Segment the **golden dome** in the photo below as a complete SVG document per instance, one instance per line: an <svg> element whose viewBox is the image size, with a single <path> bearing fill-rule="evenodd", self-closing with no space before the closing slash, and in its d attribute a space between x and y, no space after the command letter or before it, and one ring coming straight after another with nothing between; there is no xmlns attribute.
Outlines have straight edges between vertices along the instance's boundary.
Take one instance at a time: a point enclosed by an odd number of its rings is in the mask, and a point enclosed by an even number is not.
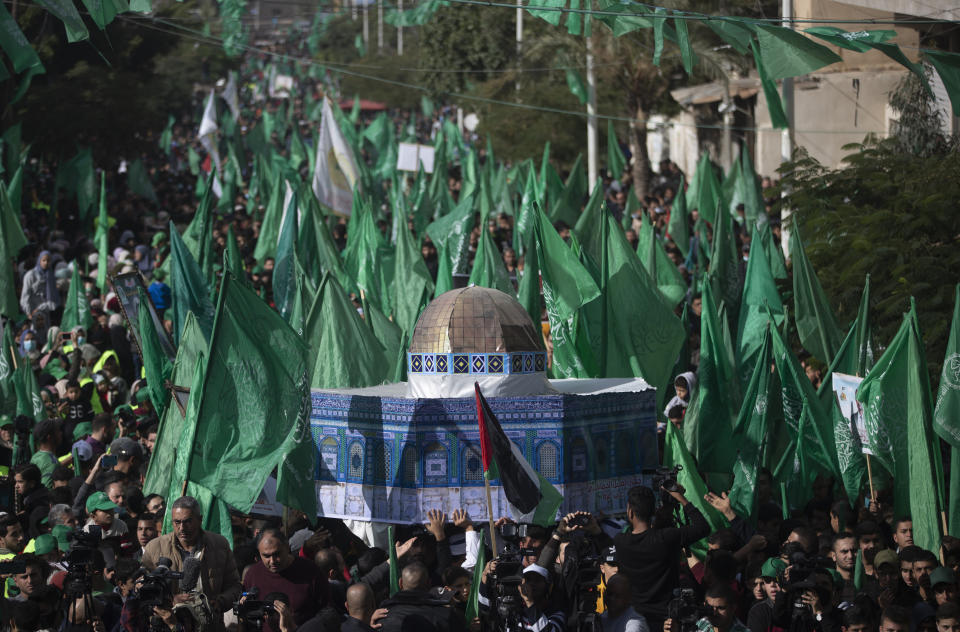
<svg viewBox="0 0 960 632"><path fill-rule="evenodd" d="M544 351L541 332L534 325L526 311L515 298L498 290L476 286L447 291L431 302L422 313L416 325L408 351L413 354L502 353Z"/></svg>

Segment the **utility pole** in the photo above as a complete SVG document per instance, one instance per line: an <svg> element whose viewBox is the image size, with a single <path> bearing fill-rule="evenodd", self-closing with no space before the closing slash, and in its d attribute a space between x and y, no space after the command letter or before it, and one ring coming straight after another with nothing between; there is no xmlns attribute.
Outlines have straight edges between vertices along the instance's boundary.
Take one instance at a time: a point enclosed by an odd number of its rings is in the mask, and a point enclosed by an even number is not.
<svg viewBox="0 0 960 632"><path fill-rule="evenodd" d="M523 25L523 7L522 0L517 0L516 19L516 57L518 66L519 68L522 57ZM516 91L519 92L521 88L520 74L519 71L515 87Z"/></svg>
<svg viewBox="0 0 960 632"><path fill-rule="evenodd" d="M783 103L788 125L781 133L781 163L788 161L792 158L794 143L794 127L795 123L794 100L794 81L792 77L783 78L782 89ZM789 260L789 230L785 221L791 212L785 204L781 204L781 247L785 255ZM781 0L782 26L793 29L793 0ZM783 190L782 195L788 193Z"/></svg>
<svg viewBox="0 0 960 632"><path fill-rule="evenodd" d="M402 57L403 54L403 30L402 26L397 26L397 54ZM403 0L398 0L398 12L402 13L403 9Z"/></svg>
<svg viewBox="0 0 960 632"><path fill-rule="evenodd" d="M598 143L596 110L597 106L596 95L596 83L593 52L592 36L588 34L585 38L586 46L586 79L588 92L587 109L588 179L588 190L592 193L598 178Z"/></svg>
<svg viewBox="0 0 960 632"><path fill-rule="evenodd" d="M369 44L369 4L365 3L362 9L362 35L365 49Z"/></svg>
<svg viewBox="0 0 960 632"><path fill-rule="evenodd" d="M378 51L382 51L384 39L383 22L383 0L377 0L377 21L378 19L377 27L378 47Z"/></svg>

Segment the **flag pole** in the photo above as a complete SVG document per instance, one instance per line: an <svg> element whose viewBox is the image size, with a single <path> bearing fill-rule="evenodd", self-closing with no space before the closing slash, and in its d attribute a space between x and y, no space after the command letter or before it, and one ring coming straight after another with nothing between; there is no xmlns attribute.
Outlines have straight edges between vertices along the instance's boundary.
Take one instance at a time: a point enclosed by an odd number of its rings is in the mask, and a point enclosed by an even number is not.
<svg viewBox="0 0 960 632"><path fill-rule="evenodd" d="M13 369L16 370L18 369L16 358L15 348L12 344L10 347L11 359L13 365Z"/></svg>
<svg viewBox="0 0 960 632"><path fill-rule="evenodd" d="M488 479L484 475L484 482L486 497L491 544L493 557L497 557L497 548L495 530L493 516L491 494L491 488Z"/></svg>
<svg viewBox="0 0 960 632"><path fill-rule="evenodd" d="M871 464L870 453L865 454L865 455L868 474L868 478L870 490L870 496L871 504L876 504L876 496L872 474L872 466Z"/></svg>

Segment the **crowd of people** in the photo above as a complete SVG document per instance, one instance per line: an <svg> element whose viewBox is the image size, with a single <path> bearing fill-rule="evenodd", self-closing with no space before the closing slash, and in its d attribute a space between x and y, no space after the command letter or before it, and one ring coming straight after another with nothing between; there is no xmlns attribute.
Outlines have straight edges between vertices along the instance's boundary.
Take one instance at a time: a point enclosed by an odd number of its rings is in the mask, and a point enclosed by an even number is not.
<svg viewBox="0 0 960 632"><path fill-rule="evenodd" d="M88 235L71 231L79 211L49 165L36 161L26 175L20 219L28 242L17 257L16 279L21 315L4 315L14 364L26 363L36 378L44 411L40 419L15 414L17 393L5 388L0 430L0 573L5 579L0 625L9 630L184 630L363 631L560 630L770 632L960 632L960 542L946 537L937 552L914 547L909 516L892 517L878 501L853 508L835 481L822 477L815 484L814 501L792 513L773 498L770 472L758 475L756 515L737 515L725 494L708 493L705 500L725 517L730 526L713 531L681 486L635 487L627 492L625 517L573 512L549 526L517 525L502 517L492 531L460 509L449 516L434 511L424 527L401 527L387 550L362 543L341 521L292 514L286 519L232 513L232 540L203 529L203 509L196 499L142 493L143 478L155 447L159 423L142 370L142 361L115 291L97 286L98 248ZM106 173L110 218L108 268L111 274L140 273L159 314L170 308L171 292L163 265L169 249L168 224L186 225L197 206L189 152L201 149L189 114L173 125L170 155L158 148L142 155L160 205L129 193L117 173ZM221 257L231 228L251 285L270 301L273 261L254 259L266 200L241 187L232 201L220 205L212 233L214 254ZM661 231L667 224L682 175L674 163L662 161L649 195L630 205L631 173L607 174L603 181L607 209L620 221L635 246L643 215ZM305 92L319 98L329 81L304 77L292 99L250 102L248 86L264 80L263 65L252 54L241 69L244 128L281 107L301 130L311 126ZM469 246L472 259L482 230L490 230L515 283L524 262L513 249L514 217L505 213L474 229ZM429 143L452 110L441 106L430 116L394 110L389 115L401 136ZM74 267L79 267L91 324L63 326L65 301ZM677 378L665 415L680 426L697 377L691 371ZM699 350L699 296L688 293L690 365L696 367ZM667 252L689 283L695 264L668 243ZM437 248L425 236L421 251L430 274L438 274ZM345 248L348 223L343 219L331 229L337 248ZM288 139L275 133L269 140L284 157L291 152ZM461 183L459 170L450 168L449 190L455 200ZM737 228L738 246L749 257L749 232ZM772 201L767 207L776 240L779 223ZM391 224L389 208L378 226L386 236ZM52 200L56 213L34 212ZM555 227L565 237L571 228L559 222Z"/></svg>

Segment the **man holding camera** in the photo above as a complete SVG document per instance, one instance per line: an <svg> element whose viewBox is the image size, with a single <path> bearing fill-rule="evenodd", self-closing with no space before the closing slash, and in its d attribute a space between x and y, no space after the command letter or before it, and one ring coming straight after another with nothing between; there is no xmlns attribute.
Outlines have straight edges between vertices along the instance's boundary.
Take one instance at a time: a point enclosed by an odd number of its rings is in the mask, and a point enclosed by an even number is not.
<svg viewBox="0 0 960 632"><path fill-rule="evenodd" d="M207 597L212 613L215 630L223 630L223 613L230 609L241 594L241 582L233 554L227 541L223 536L203 530L200 504L193 497L183 496L174 501L171 513L174 532L162 535L148 543L144 549L142 564L149 571L155 570L159 559L163 557L171 559L171 571L182 572L185 558L192 557L200 559L200 577L196 590ZM174 594L173 605L190 601L193 597L187 593Z"/></svg>
<svg viewBox="0 0 960 632"><path fill-rule="evenodd" d="M256 544L259 561L249 568L244 578L243 585L246 592L257 589L259 595L267 595L273 593L282 593L288 596L289 600L288 608L292 611L294 622L299 626L312 617L327 604L329 588L327 578L315 564L305 558L293 556L289 548L287 541L278 528L268 528L261 533ZM275 628L268 619L263 629L274 632Z"/></svg>
<svg viewBox="0 0 960 632"><path fill-rule="evenodd" d="M682 549L708 535L711 529L701 512L685 498L683 487L674 484L662 490L683 509L688 524L680 527L664 527L654 528L653 517L657 507L656 497L653 490L645 486L637 486L629 489L627 516L630 523L629 531L616 535L615 541L617 564L620 573L625 574L632 584L634 609L648 620L650 628L656 630L662 626L667 614L667 606L679 582L678 559Z"/></svg>
<svg viewBox="0 0 960 632"><path fill-rule="evenodd" d="M750 632L736 617L737 595L728 585L718 583L707 590L705 597L705 603L707 614L696 622L696 632ZM664 632L680 632L678 623L672 619L666 619L663 628Z"/></svg>

